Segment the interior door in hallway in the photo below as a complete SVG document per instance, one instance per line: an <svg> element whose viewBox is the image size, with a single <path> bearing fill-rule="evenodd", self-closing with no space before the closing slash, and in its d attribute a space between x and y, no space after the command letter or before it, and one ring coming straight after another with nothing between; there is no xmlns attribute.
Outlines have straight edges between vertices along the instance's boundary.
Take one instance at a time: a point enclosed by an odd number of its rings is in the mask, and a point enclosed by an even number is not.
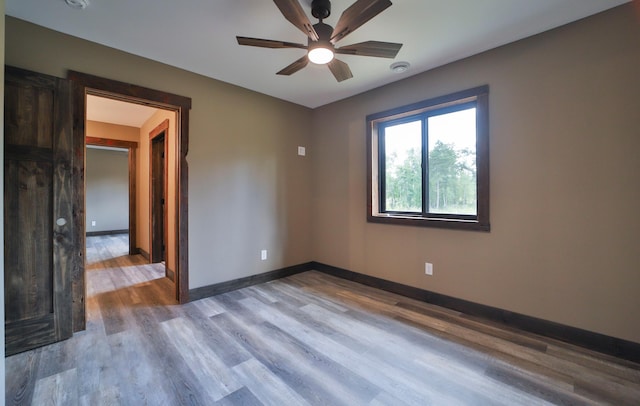
<svg viewBox="0 0 640 406"><path fill-rule="evenodd" d="M166 150L166 132L162 132L151 140L151 165L150 169L151 177L151 243L150 262L155 263L165 261L166 265L167 210L166 205L167 201Z"/></svg>
<svg viewBox="0 0 640 406"><path fill-rule="evenodd" d="M72 171L71 85L67 80L14 68L7 67L5 73L4 218L5 280L5 348L7 356L70 337L72 333L72 319L71 276L73 255L78 255L73 242Z"/></svg>

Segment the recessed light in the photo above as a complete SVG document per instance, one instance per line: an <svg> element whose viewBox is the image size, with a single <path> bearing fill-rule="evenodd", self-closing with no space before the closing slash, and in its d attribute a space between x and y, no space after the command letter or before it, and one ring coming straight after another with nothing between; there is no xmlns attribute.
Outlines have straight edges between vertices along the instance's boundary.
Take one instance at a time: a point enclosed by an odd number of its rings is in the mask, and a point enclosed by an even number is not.
<svg viewBox="0 0 640 406"><path fill-rule="evenodd" d="M405 61L400 61L394 63L390 65L390 69L395 73L402 73L406 72L409 68L410 67L410 63Z"/></svg>
<svg viewBox="0 0 640 406"><path fill-rule="evenodd" d="M85 9L89 4L89 0L65 0L66 4L71 7L77 9Z"/></svg>

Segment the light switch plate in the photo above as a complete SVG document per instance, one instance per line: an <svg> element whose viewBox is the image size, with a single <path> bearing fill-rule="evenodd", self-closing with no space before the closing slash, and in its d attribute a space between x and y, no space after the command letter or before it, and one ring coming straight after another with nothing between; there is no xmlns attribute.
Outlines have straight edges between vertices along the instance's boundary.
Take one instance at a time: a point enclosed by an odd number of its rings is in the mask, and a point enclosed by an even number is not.
<svg viewBox="0 0 640 406"><path fill-rule="evenodd" d="M425 274L430 276L433 275L433 264L431 263L425 263Z"/></svg>

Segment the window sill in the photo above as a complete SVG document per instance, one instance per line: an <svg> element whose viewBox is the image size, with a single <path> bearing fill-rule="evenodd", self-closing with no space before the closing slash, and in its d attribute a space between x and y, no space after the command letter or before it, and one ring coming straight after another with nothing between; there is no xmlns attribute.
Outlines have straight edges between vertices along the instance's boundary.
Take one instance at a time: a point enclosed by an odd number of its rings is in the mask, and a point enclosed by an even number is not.
<svg viewBox="0 0 640 406"><path fill-rule="evenodd" d="M490 232L490 224L485 224L475 220L454 219L446 218L431 218L416 216L407 216L383 214L375 215L368 214L367 221L374 223L391 224L413 226L467 230Z"/></svg>

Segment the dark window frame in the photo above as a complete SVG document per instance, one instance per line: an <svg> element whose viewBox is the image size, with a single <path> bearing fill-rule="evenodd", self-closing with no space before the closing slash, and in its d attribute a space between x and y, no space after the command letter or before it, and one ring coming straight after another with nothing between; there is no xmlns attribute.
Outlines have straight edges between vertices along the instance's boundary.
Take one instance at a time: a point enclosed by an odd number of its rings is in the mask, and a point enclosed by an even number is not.
<svg viewBox="0 0 640 406"><path fill-rule="evenodd" d="M367 222L458 229L481 231L490 231L489 212L489 105L488 101L489 87L485 85L381 112L366 116L367 128ZM427 213L428 205L428 183L427 176L428 166L427 141L425 133L426 120L431 116L462 110L471 104L475 104L476 110L476 181L477 215L447 214ZM386 211L383 203L385 170L384 155L379 152L384 149L384 137L380 136L381 130L386 127L404 122L416 121L419 117L423 122L422 147L423 205L422 212L408 212Z"/></svg>

